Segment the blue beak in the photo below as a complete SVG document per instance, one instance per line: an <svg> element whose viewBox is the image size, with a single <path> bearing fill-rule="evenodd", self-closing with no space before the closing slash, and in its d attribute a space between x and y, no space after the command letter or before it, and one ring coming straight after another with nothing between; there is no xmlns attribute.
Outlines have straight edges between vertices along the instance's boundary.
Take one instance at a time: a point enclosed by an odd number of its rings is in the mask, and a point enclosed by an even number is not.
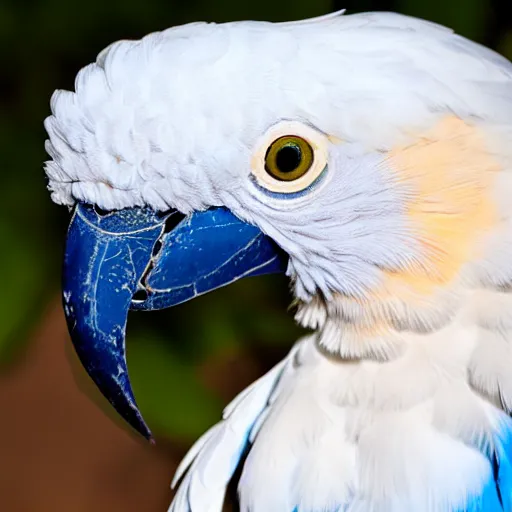
<svg viewBox="0 0 512 512"><path fill-rule="evenodd" d="M287 256L274 242L256 227L240 220L226 209L218 208L196 213L186 217L174 210L161 214L147 208L134 208L104 213L89 205L80 204L75 209L68 231L63 274L63 296L64 308L72 341L82 364L99 389L124 419L147 439L151 439L151 434L138 409L129 380L125 348L126 323L129 309L150 310L166 308L186 301L244 277L281 272L286 269Z"/></svg>

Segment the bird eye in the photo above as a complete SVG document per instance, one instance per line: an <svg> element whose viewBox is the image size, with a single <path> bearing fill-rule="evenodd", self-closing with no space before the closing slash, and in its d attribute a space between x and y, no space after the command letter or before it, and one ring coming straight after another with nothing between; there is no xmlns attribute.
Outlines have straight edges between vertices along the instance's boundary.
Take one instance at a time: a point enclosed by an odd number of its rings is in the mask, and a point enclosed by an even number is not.
<svg viewBox="0 0 512 512"><path fill-rule="evenodd" d="M295 136L283 136L274 141L268 149L265 158L265 170L274 178L281 181L293 181L303 176L311 168L313 161L313 150L309 143L303 138Z"/></svg>
<svg viewBox="0 0 512 512"><path fill-rule="evenodd" d="M310 126L296 121L283 121L271 127L262 137L253 156L251 164L253 181L261 190L277 197L292 198L306 193L312 189L326 173L327 167L328 139L324 134Z"/></svg>

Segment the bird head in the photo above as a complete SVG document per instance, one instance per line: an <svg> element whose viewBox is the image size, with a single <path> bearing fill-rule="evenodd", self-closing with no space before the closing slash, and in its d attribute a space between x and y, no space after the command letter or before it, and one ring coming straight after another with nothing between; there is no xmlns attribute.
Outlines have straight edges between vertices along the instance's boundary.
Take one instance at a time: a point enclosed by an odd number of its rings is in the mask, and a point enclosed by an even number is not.
<svg viewBox="0 0 512 512"><path fill-rule="evenodd" d="M506 174L512 163L509 147L511 108L510 93L512 70L509 62L437 25L398 15L379 13L347 16L335 15L292 23L243 22L224 24L192 24L149 35L139 41L121 41L109 47L77 75L75 92L57 91L51 100L52 115L44 122L48 133L46 170L53 201L72 208L63 273L63 302L71 337L82 364L104 395L133 427L147 437L151 435L136 405L128 376L125 352L126 321L129 309L149 310L170 307L244 277L286 271L296 298L298 322L317 330L319 347L338 358L387 358L400 351L407 333L427 333L445 326L457 315L469 294L479 288L508 286L512 273L506 262L511 254L508 211L511 183Z"/></svg>

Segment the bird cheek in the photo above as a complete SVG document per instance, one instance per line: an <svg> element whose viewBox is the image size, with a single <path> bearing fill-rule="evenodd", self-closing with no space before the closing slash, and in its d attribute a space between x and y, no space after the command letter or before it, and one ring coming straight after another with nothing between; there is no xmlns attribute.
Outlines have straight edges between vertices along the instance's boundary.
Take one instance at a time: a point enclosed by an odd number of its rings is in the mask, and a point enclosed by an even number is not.
<svg viewBox="0 0 512 512"><path fill-rule="evenodd" d="M458 276L464 266L481 258L482 236L490 232L498 221L497 204L493 197L496 177L502 169L487 147L481 130L455 117L445 117L426 133L418 134L417 140L407 146L395 148L391 153L389 162L396 175L399 184L406 186L409 191L406 207L406 218L419 245L423 260L422 264L403 273L402 280L422 295L431 294L436 287L448 285Z"/></svg>

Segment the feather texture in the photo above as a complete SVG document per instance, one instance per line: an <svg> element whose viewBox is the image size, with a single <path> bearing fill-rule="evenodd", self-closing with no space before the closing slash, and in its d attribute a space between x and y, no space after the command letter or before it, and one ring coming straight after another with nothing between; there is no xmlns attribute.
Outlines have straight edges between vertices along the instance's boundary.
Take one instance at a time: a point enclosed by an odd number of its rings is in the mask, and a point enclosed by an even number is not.
<svg viewBox="0 0 512 512"><path fill-rule="evenodd" d="M76 78L76 92L57 91L51 100L52 114L45 122L49 137L47 149L52 159L45 165L54 201L69 205L80 199L108 209L147 204L160 208L177 207L184 211L218 204L225 194L241 186L249 166L250 150L259 136L278 119L293 118L305 119L320 130L346 141L359 141L366 148L386 150L405 140L409 131L428 126L435 114L444 111L506 124L511 117L510 84L512 77L512 65L498 54L456 35L443 26L391 13L369 13L347 16L329 16L307 22L276 24L260 22L217 24L196 23L149 35L139 41L119 41L101 52L96 62L84 68Z"/></svg>
<svg viewBox="0 0 512 512"><path fill-rule="evenodd" d="M169 512L182 512L195 510L207 512L221 511L227 486L250 443L252 443L259 429L259 418L263 417L272 400L272 395L283 373L289 372L293 364L294 353L300 345L300 341L286 359L240 394L224 411L223 421L212 428L199 439L191 449L178 468L172 484L173 487L185 475Z"/></svg>
<svg viewBox="0 0 512 512"><path fill-rule="evenodd" d="M405 362L407 355L392 362L377 363L333 360L318 351L314 336L305 338L295 346L287 359L245 393L220 424L215 427L193 448L178 471L178 478L193 457L194 462L183 480L170 510L174 512L220 512L225 491L237 463L244 464L238 487L241 512L262 511L324 512L329 511L365 512L380 511L401 512L407 510L422 512L504 512L510 510L512 494L511 456L512 452L512 419L480 396L467 384L465 367L475 342L473 331L459 326L437 334L437 344L449 341L457 347L450 355L432 346L433 339L410 348L409 352L429 350L431 355L421 363ZM406 376L409 371L416 372L416 380Z"/></svg>

